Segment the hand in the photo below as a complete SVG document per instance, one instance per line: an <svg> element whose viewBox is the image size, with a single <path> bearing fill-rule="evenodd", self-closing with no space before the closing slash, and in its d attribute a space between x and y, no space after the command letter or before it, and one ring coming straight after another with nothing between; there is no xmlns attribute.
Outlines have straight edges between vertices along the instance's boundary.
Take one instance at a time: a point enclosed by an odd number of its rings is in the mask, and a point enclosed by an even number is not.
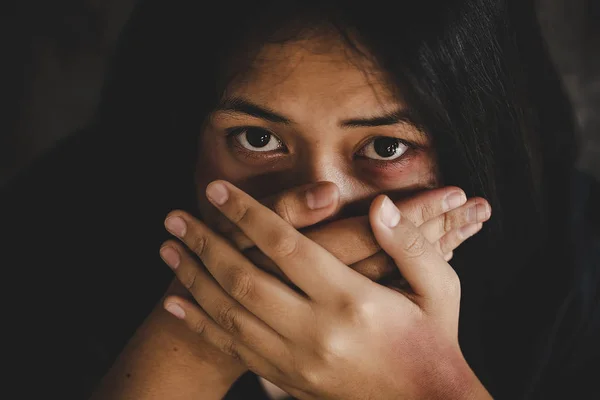
<svg viewBox="0 0 600 400"><path fill-rule="evenodd" d="M297 228L310 227L303 230L307 236L330 252L344 263L370 279L384 284L400 286L397 269L381 249L373 236L367 216L339 220L313 228L315 224L327 219L339 208L339 196L337 186L329 181L299 187L259 200L293 226ZM451 259L452 251L466 239L481 229L481 223L489 218L489 206L483 198L472 198L467 201L463 191L455 187L447 187L422 192L409 198L395 202L405 215L417 226L440 253ZM231 384L246 370L245 365L221 352L191 334L187 328L179 329L177 324L171 324L169 330L189 344L190 350L223 374L223 379ZM274 263L260 251L240 229L219 212L210 214L209 224L232 241L256 265L278 276L287 283L291 283ZM188 292L176 278L165 295L177 295L193 300Z"/></svg>
<svg viewBox="0 0 600 400"><path fill-rule="evenodd" d="M309 228L301 230L307 237L323 247L344 263L374 281L389 282L399 277L397 270L379 246L373 236L366 216L338 220L313 228L312 226L330 217L338 208L339 197L337 187L332 182L321 182L292 189L283 193L260 200L262 204L268 207L295 228ZM418 227L427 239L446 260L451 260L454 250L465 240L479 231L483 223L489 219L491 212L490 206L485 199L477 197L468 200L462 190L456 187L445 187L426 191L405 199L396 201L396 205L411 222ZM254 246L254 244L247 236L220 213L214 213L208 225L231 240L256 265L267 271L275 274L288 283L290 282L274 263ZM316 203L321 207L309 207L308 196Z"/></svg>
<svg viewBox="0 0 600 400"><path fill-rule="evenodd" d="M299 398L438 398L489 397L462 357L457 339L460 284L454 271L410 221L392 213L395 208L385 196L378 197L372 204L369 220L378 243L393 259L410 286L410 292L395 291L377 284L348 268L330 253L297 231L275 214L232 185L224 182L210 184L207 190L210 200L255 243L262 252L274 261L290 280L307 295L300 295L269 274L257 268L227 241L212 232L207 226L180 212L173 212L167 222L169 229L198 255L208 270L199 267L180 245L168 245L173 257L167 258L178 277L193 295L200 307L177 297L168 297L164 306L182 319L204 339L225 353L244 362L250 369ZM389 229L381 220L382 216L400 223ZM381 212L385 203L389 211Z"/></svg>

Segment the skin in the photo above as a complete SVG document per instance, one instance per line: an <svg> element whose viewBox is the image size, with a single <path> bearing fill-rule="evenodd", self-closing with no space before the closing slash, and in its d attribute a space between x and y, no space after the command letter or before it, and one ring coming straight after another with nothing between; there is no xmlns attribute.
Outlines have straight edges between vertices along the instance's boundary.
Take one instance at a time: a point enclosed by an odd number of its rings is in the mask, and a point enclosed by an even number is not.
<svg viewBox="0 0 600 400"><path fill-rule="evenodd" d="M197 399L221 399L239 376L247 370L247 366L204 339L186 325L165 311L161 301L151 313L129 342L95 392L93 399ZM412 221L436 248L460 245L465 238L458 233L469 224L469 217L482 199L469 199L464 205L449 209L447 199L450 194L456 193L457 188L447 187L424 192L396 203L404 217ZM332 184L313 184L292 189L261 200L292 226L299 228L312 225L324 219L338 208L339 193ZM373 269L355 269L366 276L376 279L386 272L388 263L368 256L373 253L373 243L377 243L371 231L364 233L364 216L326 224L312 232L322 233L316 237L318 243L348 265L350 259L362 259L364 265L371 259ZM223 229L222 235L238 245L240 250L247 249L255 243L220 213L216 218L216 227ZM311 209L306 202L306 190L312 190L326 202L329 197L330 205L320 209ZM165 295L178 295L179 300L191 299L188 291L175 279ZM168 260L163 250L173 247L183 254L187 251L177 242L169 241L161 249L161 255ZM358 237L363 239L350 249L340 245ZM255 254L255 247L250 247L249 255ZM185 213L192 222L197 220ZM439 255L446 253L438 250ZM345 226L336 227L338 223ZM322 190L323 186L330 190Z"/></svg>
<svg viewBox="0 0 600 400"><path fill-rule="evenodd" d="M352 126L348 122L362 120L363 125L369 120L408 110L390 89L384 76L366 62L354 59L337 39L325 37L291 42L284 45L267 45L257 56L251 68L232 82L228 88L222 101L223 106L212 114L201 137L197 170L197 185L202 218L210 224L213 210L203 194L208 183L216 179L224 179L232 182L255 198L260 198L308 183L326 181L334 183L339 189L341 208L335 217L366 215L371 200L379 193L385 192L395 199L419 189L437 187L439 181L435 166L435 153L427 136L412 125L401 121L374 126ZM408 150L394 161L378 160L362 155L374 138L381 136L399 138L421 148ZM243 133L234 138L227 139L227 130L246 127L258 128L274 134L286 148L260 152L239 143L248 137ZM252 116L232 103L233 99L243 100L285 118L287 122L268 120L259 116Z"/></svg>
<svg viewBox="0 0 600 400"><path fill-rule="evenodd" d="M466 363L458 345L458 322L460 299L460 282L453 269L409 220L405 219L387 196L379 196L373 201L369 214L369 221L377 241L390 256L410 286L411 290L395 290L379 285L349 268L329 252L303 235L278 216L238 188L224 181L215 181L207 189L207 197L266 254L303 293L298 292L271 275L257 268L230 243L210 230L206 225L179 211L171 213L165 222L167 229L198 255L202 265L180 248L168 244L169 254L165 259L179 279L192 294L199 305L172 296L166 299L164 308L186 322L192 330L226 354L300 399L427 398L462 399L487 399L491 398Z"/></svg>
<svg viewBox="0 0 600 400"><path fill-rule="evenodd" d="M458 187L434 188L440 184L435 165L435 154L427 135L405 122L373 126L348 126L347 121L371 119L406 109L398 94L390 92L385 77L370 64L357 62L336 38L320 37L264 48L246 73L237 77L227 89L222 106L209 117L200 136L197 175L198 198L203 224L188 214L179 212L187 224L199 224L226 238L261 271L300 291L294 280L282 272L283 266L268 257L256 240L267 232L248 233L222 213L204 196L208 184L215 179L225 179L264 204L291 227L298 229L310 240L347 267L347 271L398 289L406 288L406 281L391 280L400 276L399 270L375 235L368 214L373 201L381 192L389 195L400 209L404 218L415 226L442 260L449 260L454 249L479 230L492 211L482 198L468 199ZM197 333L199 325L174 319L159 304L140 328L101 385L94 398L198 398L221 398L235 380L250 367L240 358L223 351L223 347ZM244 148L243 142L226 135L229 130L256 126L275 134L286 148L257 154ZM394 161L373 161L363 156L374 153L364 151L372 139L380 136L395 137L414 144L414 148ZM175 281L165 296L191 312L190 291L201 307L206 307L207 297L200 301L188 281L188 290ZM274 121L248 114L248 109L230 99L243 99L286 118L287 122ZM166 263L173 264L173 257L184 257L189 252L179 243L170 241L160 249ZM476 382L460 356L455 355L469 382ZM193 251L203 236L197 235L183 241ZM213 306L233 299L221 296L211 297ZM282 386L292 390L294 385L286 381ZM331 388L318 388L326 394ZM307 333L300 329L296 333L301 336ZM304 389L296 389L301 398Z"/></svg>
<svg viewBox="0 0 600 400"><path fill-rule="evenodd" d="M405 199L416 192L440 186L435 164L435 154L428 136L404 119L382 118L390 115L407 113L407 108L397 93L392 92L386 78L375 66L351 53L336 35L324 35L287 43L283 45L267 45L259 52L250 68L231 82L218 109L209 117L199 142L199 153L196 176L200 212L203 221L223 232L228 228L219 227L218 215L203 194L208 183L216 179L224 179L232 182L254 197L260 199L297 187L318 182L331 182L337 187L339 199L334 213L330 207L324 210L330 222L354 216L365 216L371 201L378 193L385 193L395 200ZM436 244L449 260L452 256L451 251L459 242L477 232L490 213L489 205L483 198L469 200L473 223ZM379 137L397 138L410 145L388 159L375 159L374 140ZM351 259L349 265L375 280L386 274L373 265L384 265L384 255L380 252L373 261L353 266L364 257ZM250 147L247 135L265 132L270 136L268 145L263 148ZM319 242L323 236L336 236L349 224L332 225L328 231L308 236ZM276 267L256 251L248 255L259 265L277 272ZM364 238L369 230L367 219L362 217L362 231L352 237ZM342 252L351 251L352 246L347 246Z"/></svg>

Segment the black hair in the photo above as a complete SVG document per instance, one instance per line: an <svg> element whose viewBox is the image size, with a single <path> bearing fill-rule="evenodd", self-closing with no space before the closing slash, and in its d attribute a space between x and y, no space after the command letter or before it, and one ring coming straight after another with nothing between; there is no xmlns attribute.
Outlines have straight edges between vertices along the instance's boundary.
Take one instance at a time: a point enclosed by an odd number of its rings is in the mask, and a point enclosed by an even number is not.
<svg viewBox="0 0 600 400"><path fill-rule="evenodd" d="M483 196L490 201L494 217L477 236L457 250L454 264L463 285L460 339L467 360L495 396L517 398L527 391L536 392L530 377L544 375L548 357L535 346L552 323L570 275L571 255L567 229L568 189L576 152L573 115L560 81L545 49L531 0L429 0L389 2L367 1L221 1L207 7L196 1L140 1L122 38L96 120L97 127L137 153L175 171L180 185L192 185L196 142L202 123L218 101L224 75L232 66L226 63L234 53L257 51L250 45L294 33L327 22L352 44L364 46L401 92L423 129L431 136L438 153L438 165L444 184L460 186L470 196ZM545 250L561 248L550 258Z"/></svg>

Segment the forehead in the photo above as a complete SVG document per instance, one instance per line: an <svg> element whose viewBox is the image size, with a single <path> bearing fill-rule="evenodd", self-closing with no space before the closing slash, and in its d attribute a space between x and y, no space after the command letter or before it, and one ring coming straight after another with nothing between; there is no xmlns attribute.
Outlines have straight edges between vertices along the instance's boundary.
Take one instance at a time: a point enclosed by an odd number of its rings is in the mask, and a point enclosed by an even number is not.
<svg viewBox="0 0 600 400"><path fill-rule="evenodd" d="M327 109L355 109L359 108L376 111L397 109L401 103L398 93L394 90L383 72L365 56L353 49L337 35L328 35L290 41L263 45L246 70L235 78L226 90L225 97L236 96L249 98L262 104L273 105L276 109L282 106Z"/></svg>

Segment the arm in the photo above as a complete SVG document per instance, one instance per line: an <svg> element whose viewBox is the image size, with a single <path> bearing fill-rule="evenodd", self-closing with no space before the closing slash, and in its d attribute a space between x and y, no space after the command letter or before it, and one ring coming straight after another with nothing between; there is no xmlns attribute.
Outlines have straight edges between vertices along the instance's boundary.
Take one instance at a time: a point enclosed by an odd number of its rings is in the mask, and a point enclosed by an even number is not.
<svg viewBox="0 0 600 400"><path fill-rule="evenodd" d="M180 400L189 399L222 399L234 382L246 370L242 366L201 340L180 321L173 318L159 304L148 317L130 340L121 354L92 397L92 400L111 399L135 399L139 400L166 399ZM181 287L173 288L176 284L172 284L169 293L181 292Z"/></svg>
<svg viewBox="0 0 600 400"><path fill-rule="evenodd" d="M466 362L457 342L460 287L457 275L416 227L396 210L397 218L389 213L396 207L387 197L379 196L372 204L369 220L378 243L394 261L412 290L396 291L374 283L354 271L322 247L315 243L233 185L221 181L212 183L207 189L208 198L265 253L304 294L300 294L258 269L227 241L221 238L200 222L181 212L173 212L166 223L172 233L183 240L203 260L200 268L179 244L170 245L179 255L177 262L169 264L194 297L200 307L178 297L167 297L166 307L177 303L185 312L180 315L193 330L227 354L242 360L253 370L295 397L308 399L397 398L491 399ZM387 201L386 212L382 212L383 199Z"/></svg>
<svg viewBox="0 0 600 400"><path fill-rule="evenodd" d="M191 331L181 322L169 316L158 306L132 338L96 393L94 400L109 398L113 399L134 398L139 399L172 398L175 393L178 399L193 398L221 398L245 369L239 369L239 363L205 342L198 334L202 327L194 327ZM367 276L375 270L382 271L375 264L388 265L384 257L370 257L379 251L372 240L356 239L370 237L370 229L365 217L332 223L308 234L316 241L332 251L359 272ZM469 223L466 219L468 207L476 203L470 202L445 214L446 209L441 209L442 200L450 189L439 189L404 202L403 207L407 212L419 217L427 217L428 223L417 221L433 243L438 243L440 253L445 254L460 244L465 239L457 239L454 229ZM279 214L288 218L288 223L295 227L310 226L329 216L338 207L335 200L327 208L315 210L308 209L304 203L304 189L296 188L273 199L264 201ZM240 230L221 221L211 221L211 226L217 226L240 250L255 245ZM277 274L278 270L262 260L260 252L252 251L245 254L271 272ZM432 215L428 216L420 210L426 202ZM336 192L331 190L331 185L327 185L326 192L337 200ZM355 243L349 252L348 245L353 237ZM179 294L188 294L186 289Z"/></svg>

